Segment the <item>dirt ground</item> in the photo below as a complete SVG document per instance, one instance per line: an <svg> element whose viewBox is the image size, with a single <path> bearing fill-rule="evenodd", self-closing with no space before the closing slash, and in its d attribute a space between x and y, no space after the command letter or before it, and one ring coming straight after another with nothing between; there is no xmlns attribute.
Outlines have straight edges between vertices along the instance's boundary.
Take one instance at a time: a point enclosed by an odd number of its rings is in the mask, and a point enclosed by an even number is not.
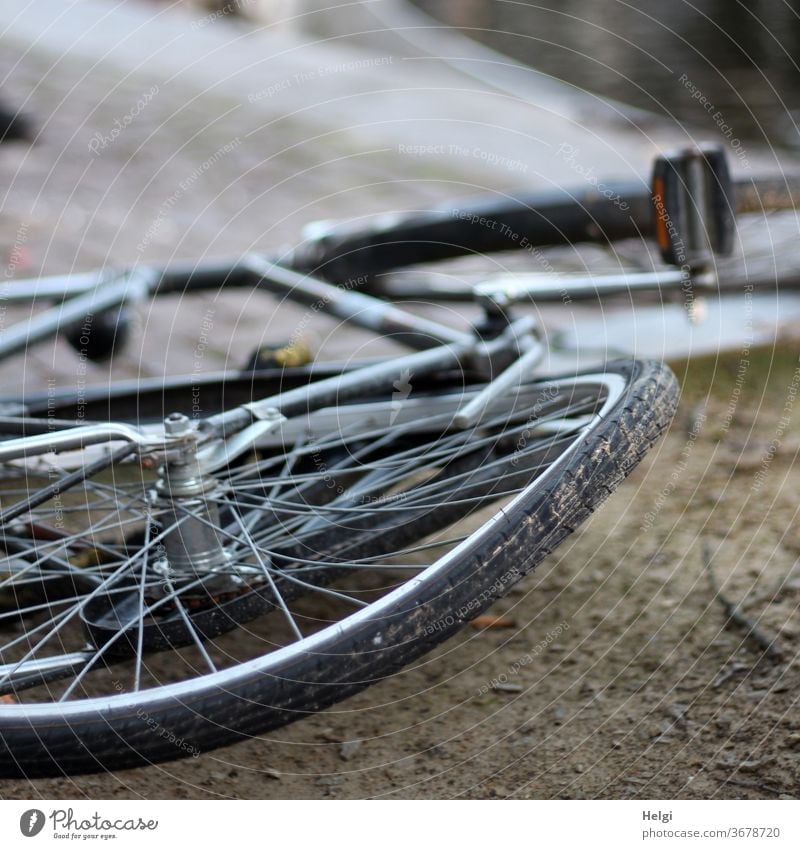
<svg viewBox="0 0 800 849"><path fill-rule="evenodd" d="M797 713L800 576L800 541L796 529L800 439L794 402L800 382L798 347L788 346L677 366L685 392L673 429L603 508L540 567L492 610L515 620L513 629L468 629L414 666L333 709L271 734L183 762L68 780L0 781L1 798L453 798L784 798L797 796L800 785L800 723ZM731 622L722 598L736 605L743 624Z"/></svg>
<svg viewBox="0 0 800 849"><path fill-rule="evenodd" d="M673 429L602 509L494 610L515 620L513 629L467 630L412 667L333 709L269 735L185 761L111 774L59 780L0 781L0 798L583 798L773 798L800 795L800 720L797 715L800 578L800 539L796 530L800 437L796 397L800 381L800 347L789 345L675 366L686 391ZM11 276L183 257L230 255L293 238L308 220L342 215L339 197L363 212L424 206L441 199L440 175L429 181L403 179L407 163L353 157L345 166L330 139L319 171L320 148L295 144L317 132L286 119L264 129L263 118L211 91L198 98L179 81L166 82L140 119L97 157L87 147L149 89L149 77L114 79L69 56L52 67L52 57L11 42L0 53L5 98L41 117L36 145L4 145L0 153L0 176L8 188L0 214L0 255ZM172 309L150 311L131 354L115 364L117 377L192 371L206 303L177 320ZM271 323L295 327L303 310L286 320L260 298L221 300L213 321L237 333L235 352L218 340L202 369L241 365L251 345L269 336ZM73 381L74 354L63 341L39 347L0 369L2 387L41 386L54 374ZM713 588L704 555L723 594L757 630L734 624ZM176 189L212 159L216 165L182 195ZM476 187L447 182L446 192L474 193ZM228 156L218 154L239 137L249 139ZM106 372L91 365L90 380L104 380ZM363 339L350 337L344 351L359 347Z"/></svg>

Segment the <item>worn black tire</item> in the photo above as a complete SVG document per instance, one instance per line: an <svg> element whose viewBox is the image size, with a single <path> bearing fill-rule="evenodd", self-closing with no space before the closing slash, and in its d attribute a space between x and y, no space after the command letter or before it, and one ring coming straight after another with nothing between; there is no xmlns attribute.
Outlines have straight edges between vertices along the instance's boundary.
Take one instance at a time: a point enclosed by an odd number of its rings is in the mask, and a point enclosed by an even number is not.
<svg viewBox="0 0 800 849"><path fill-rule="evenodd" d="M668 368L660 363L625 360L609 363L604 371L622 376L626 387L609 413L584 435L571 452L556 461L546 475L469 538L429 580L408 583L353 617L350 627L322 631L306 653L287 662L278 651L235 668L238 675L223 682L211 675L196 679L195 689L178 698L166 688L139 694L148 698L145 705L116 704L112 697L104 710L81 708L80 702L65 704L60 715L53 717L53 707L4 716L0 730L0 774L32 777L119 769L167 760L229 744L278 727L325 708L390 675L439 644L504 593L552 551L623 481L669 424L678 401L678 383Z"/></svg>

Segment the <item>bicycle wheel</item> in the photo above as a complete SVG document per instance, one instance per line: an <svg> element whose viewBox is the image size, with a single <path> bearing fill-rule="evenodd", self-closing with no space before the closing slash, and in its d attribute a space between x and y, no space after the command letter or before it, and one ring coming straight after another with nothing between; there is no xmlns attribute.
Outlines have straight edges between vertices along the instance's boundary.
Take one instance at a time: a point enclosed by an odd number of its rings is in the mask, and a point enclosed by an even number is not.
<svg viewBox="0 0 800 849"><path fill-rule="evenodd" d="M250 456L216 474L217 486L183 516L161 509L152 495L153 473L125 462L73 485L6 525L0 585L0 769L3 775L41 776L116 769L197 754L277 727L323 709L389 675L437 645L498 598L553 550L625 477L671 420L679 391L667 367L651 362L617 361L598 372L527 382L500 399L475 430L453 429L452 417L470 390L456 373L436 392L365 398L314 414L263 443ZM228 570L235 582L221 586L164 577L164 549L181 520L215 529L226 556L213 572L215 582ZM3 482L2 509L26 498L33 487L28 468Z"/></svg>

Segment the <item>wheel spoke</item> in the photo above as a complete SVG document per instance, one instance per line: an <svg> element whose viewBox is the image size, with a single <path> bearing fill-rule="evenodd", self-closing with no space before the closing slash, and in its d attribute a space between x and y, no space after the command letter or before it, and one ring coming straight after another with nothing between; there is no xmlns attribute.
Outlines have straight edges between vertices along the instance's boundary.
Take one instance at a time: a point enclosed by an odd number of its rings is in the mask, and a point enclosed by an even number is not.
<svg viewBox="0 0 800 849"><path fill-rule="evenodd" d="M119 694L121 676L129 676L131 693L141 693L157 669L167 669L166 676L189 679L223 670L241 659L236 641L213 637L201 618L221 602L236 607L240 598L264 599L253 634L239 622L244 652L262 652L276 624L295 647L304 642L303 605L330 605L335 622L370 606L372 599L407 581L419 581L434 562L468 538L457 523L487 503L514 496L574 443L598 407L599 391L567 384L539 392L527 385L496 410L488 410L477 429L453 429L456 395L450 413L435 412L395 426L380 418L344 416L345 425L324 435L299 435L285 447L215 474L219 487L205 490L202 497L215 511L207 514L179 498L151 501L146 480L98 480L89 467L59 479L70 484L64 493L41 487L31 495L21 482L2 491L4 515L16 517L5 526L6 557L0 559L0 592L19 600L0 609L0 629L22 625L22 633L0 633L0 692L25 692L32 698L59 701L88 698L98 687ZM212 571L170 571L164 540L180 540L180 528L188 519L213 529L227 558ZM149 643L148 630L164 622L181 629L177 645L186 649L179 664L145 665L154 644L171 653L177 646ZM97 626L85 618L92 604L110 607L108 626L100 615ZM37 682L63 681L60 692L43 692ZM104 681L112 664L117 671L112 691ZM95 644L83 650L88 627ZM509 465L510 456L517 458L520 470Z"/></svg>
<svg viewBox="0 0 800 849"><path fill-rule="evenodd" d="M234 506L228 502L230 508L236 518L244 536L262 571L269 584L273 594L288 623L298 640L303 640L303 635L290 611L273 578L268 567L265 563L258 548L253 541L249 530L246 524L239 515Z"/></svg>
<svg viewBox="0 0 800 849"><path fill-rule="evenodd" d="M143 656L146 579L147 569L149 563L150 547L150 541L152 532L150 523L147 523L145 531L145 537L143 543L144 554L142 558L142 563L140 575L140 584L138 592L139 615L138 620L137 649L135 661L134 682L134 691L138 692L140 690Z"/></svg>

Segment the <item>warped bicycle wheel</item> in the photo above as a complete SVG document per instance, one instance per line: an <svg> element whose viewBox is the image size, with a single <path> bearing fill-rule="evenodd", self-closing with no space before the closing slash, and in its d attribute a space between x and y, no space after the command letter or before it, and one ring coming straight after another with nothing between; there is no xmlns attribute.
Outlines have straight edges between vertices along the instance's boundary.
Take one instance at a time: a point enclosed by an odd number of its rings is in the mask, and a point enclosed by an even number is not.
<svg viewBox="0 0 800 849"><path fill-rule="evenodd" d="M14 518L4 526L0 567L0 774L32 777L122 768L194 755L283 725L325 708L391 674L440 643L505 592L559 544L626 476L670 422L679 395L674 377L662 364L626 360L607 364L601 371L526 383L499 399L473 430L456 430L451 421L471 389L460 375L418 398L366 397L294 419L244 457L214 475L214 484L179 510L159 503L155 472L127 461L60 489L48 501L20 511L43 471L26 466L6 470L0 489L0 507ZM183 534L209 541L206 571L179 578L164 565L181 557L174 544Z"/></svg>

